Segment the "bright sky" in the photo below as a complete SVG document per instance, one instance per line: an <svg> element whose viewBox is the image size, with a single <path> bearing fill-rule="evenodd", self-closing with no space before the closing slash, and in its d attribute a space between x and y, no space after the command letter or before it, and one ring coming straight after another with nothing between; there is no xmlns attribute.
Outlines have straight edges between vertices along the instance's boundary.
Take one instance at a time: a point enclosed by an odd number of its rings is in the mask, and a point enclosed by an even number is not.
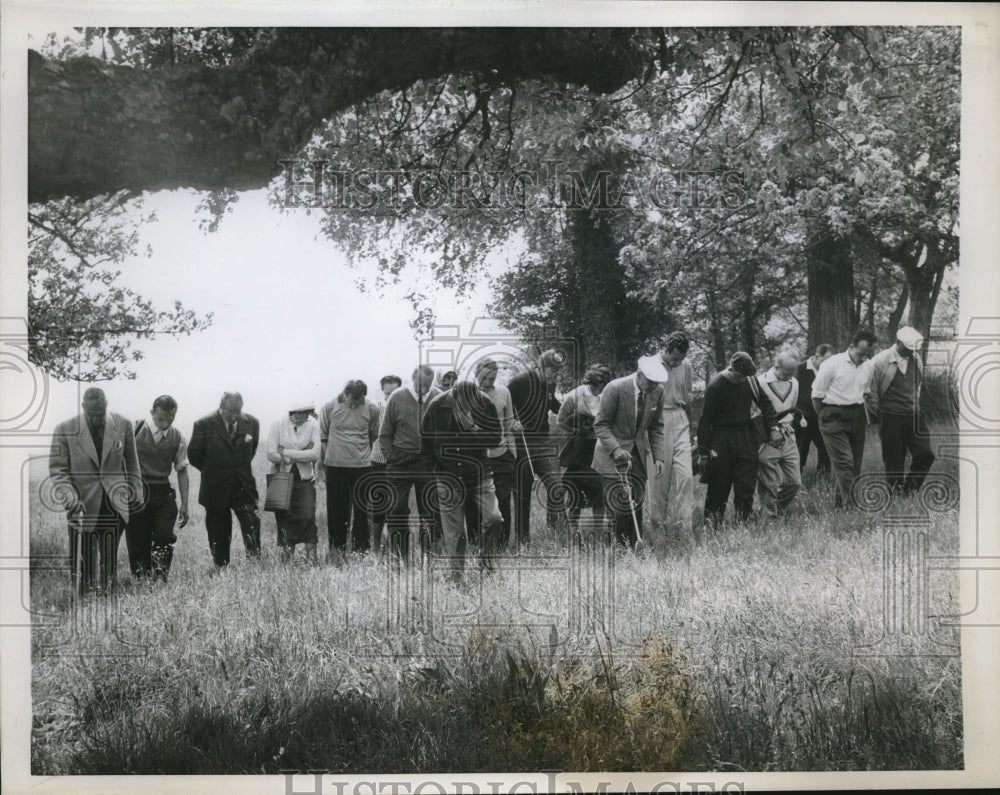
<svg viewBox="0 0 1000 795"><path fill-rule="evenodd" d="M348 379L361 378L369 385L369 397L378 394L378 380L388 372L407 378L422 357L409 323L414 312L403 295L415 286L432 297L439 322L467 328L489 300L487 277L464 303L432 284L413 284L421 276L415 267L400 286L387 289L383 296L362 292L355 282L374 279L374 271L349 268L342 250L319 234L319 215L301 209L285 212L268 205L266 190L244 193L215 233L204 233L198 228L197 195L183 190L147 195L144 210L156 210L157 220L143 229L140 251L152 245L152 258L140 257L123 268L122 283L153 300L157 308L169 309L175 299L199 313L214 312L212 327L187 337L165 337L138 344L147 357L135 365L136 379L100 383L108 397L110 410L134 419L145 415L157 394L170 393L179 401L178 427L187 434L194 420L216 408L223 390L242 391L246 411L256 416L265 426L282 414L287 403L308 397L319 405L337 394ZM83 384L50 382L51 396L44 429L77 412ZM492 264L493 273L505 267L505 255Z"/></svg>

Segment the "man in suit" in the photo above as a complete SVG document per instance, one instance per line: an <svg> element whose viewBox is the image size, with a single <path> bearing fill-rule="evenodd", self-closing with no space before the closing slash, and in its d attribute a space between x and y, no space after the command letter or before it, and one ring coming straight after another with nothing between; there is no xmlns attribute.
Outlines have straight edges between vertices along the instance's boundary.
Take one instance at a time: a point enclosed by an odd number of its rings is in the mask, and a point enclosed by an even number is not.
<svg viewBox="0 0 1000 795"><path fill-rule="evenodd" d="M259 443L259 421L252 416L242 412L243 400L239 392L225 392L221 398L219 410L195 422L188 451L189 462L202 473L198 501L206 510L206 527L216 573L229 564L232 533L231 511L237 515L248 558L257 559L260 555L260 521L258 513L258 494L251 464Z"/></svg>
<svg viewBox="0 0 1000 795"><path fill-rule="evenodd" d="M107 412L107 402L103 389L91 387L84 392L81 414L58 425L53 435L49 464L53 492L65 506L69 520L69 543L72 587L80 593L98 589L107 593L113 589L119 541L129 517L129 504L138 501L142 492L139 466L132 424L118 414Z"/></svg>
<svg viewBox="0 0 1000 795"><path fill-rule="evenodd" d="M646 477L646 457L651 454L656 477L662 477L666 452L663 422L664 383L668 380L668 374L659 356L646 356L639 359L637 373L611 381L603 390L597 416L593 428L598 441L595 447L592 468L605 479L605 505L612 513L616 539L625 546L634 547L637 539L627 495L623 493L619 472L626 472L631 484L637 522L641 525L644 488Z"/></svg>
<svg viewBox="0 0 1000 795"><path fill-rule="evenodd" d="M796 441L800 464L800 472L804 471L810 446L815 445L818 455L816 472L821 473L829 473L831 468L830 459L819 428L818 417L812 403L812 386L821 364L835 352L833 346L826 344L819 344L813 354L798 366L795 376L799 388L795 414L797 419L795 427Z"/></svg>

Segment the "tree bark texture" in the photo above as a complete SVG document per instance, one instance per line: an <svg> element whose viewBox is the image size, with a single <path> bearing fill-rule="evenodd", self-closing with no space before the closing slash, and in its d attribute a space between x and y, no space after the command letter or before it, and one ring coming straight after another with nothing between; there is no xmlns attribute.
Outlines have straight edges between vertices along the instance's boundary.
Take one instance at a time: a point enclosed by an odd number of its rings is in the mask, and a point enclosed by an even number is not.
<svg viewBox="0 0 1000 795"><path fill-rule="evenodd" d="M825 225L815 224L810 228L807 249L808 307L808 350L814 350L818 344L829 343L839 350L846 348L856 330L857 320L854 311L854 279L850 240L846 238L835 236Z"/></svg>

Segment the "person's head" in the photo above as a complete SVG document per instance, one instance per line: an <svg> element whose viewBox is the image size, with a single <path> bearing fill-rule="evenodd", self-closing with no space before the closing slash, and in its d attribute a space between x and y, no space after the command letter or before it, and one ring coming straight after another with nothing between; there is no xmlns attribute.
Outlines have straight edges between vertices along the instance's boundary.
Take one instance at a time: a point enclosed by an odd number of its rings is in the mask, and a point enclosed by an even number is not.
<svg viewBox="0 0 1000 795"><path fill-rule="evenodd" d="M539 373L544 381L550 381L554 380L566 361L566 355L561 351L554 349L550 349L543 352L539 359Z"/></svg>
<svg viewBox="0 0 1000 795"><path fill-rule="evenodd" d="M741 380L756 375L757 367L751 356L747 353L742 351L737 351L732 356L730 360L729 367L730 372L736 376L736 380Z"/></svg>
<svg viewBox="0 0 1000 795"><path fill-rule="evenodd" d="M380 381L380 387L384 397L387 399L395 389L399 388L402 384L402 380L399 376L393 375L385 375Z"/></svg>
<svg viewBox="0 0 1000 795"><path fill-rule="evenodd" d="M834 346L824 343L817 346L813 355L813 361L814 367L818 367L825 360L835 353Z"/></svg>
<svg viewBox="0 0 1000 795"><path fill-rule="evenodd" d="M850 355L855 362L859 364L867 360L872 354L874 350L875 340L875 336L873 332L867 329L862 329L857 331L852 339L849 350Z"/></svg>
<svg viewBox="0 0 1000 795"><path fill-rule="evenodd" d="M686 357L688 353L690 345L690 340L684 332L678 331L674 331L667 337L665 350L662 355L662 360L667 366L674 367L678 366Z"/></svg>
<svg viewBox="0 0 1000 795"><path fill-rule="evenodd" d="M421 364L412 372L412 384L417 393L422 395L427 393L433 384L435 376L433 368L425 364Z"/></svg>
<svg viewBox="0 0 1000 795"><path fill-rule="evenodd" d="M477 363L475 369L475 378L479 388L488 390L494 387L499 368L497 362L491 358L484 358Z"/></svg>
<svg viewBox="0 0 1000 795"><path fill-rule="evenodd" d="M909 326L905 326L898 329L897 334L896 347L897 353L907 359L913 356L915 352L919 351L923 343L923 338L917 330Z"/></svg>
<svg viewBox="0 0 1000 795"><path fill-rule="evenodd" d="M658 385L666 382L669 376L659 356L646 356L638 358L636 377L637 384L642 392L651 393Z"/></svg>
<svg viewBox="0 0 1000 795"><path fill-rule="evenodd" d="M436 386L443 391L448 391L453 387L457 379L457 372L453 370L439 372L436 379Z"/></svg>
<svg viewBox="0 0 1000 795"><path fill-rule="evenodd" d="M351 408L356 408L362 405L367 395L367 386L362 380L349 380L345 386L342 395L344 402Z"/></svg>
<svg viewBox="0 0 1000 795"><path fill-rule="evenodd" d="M161 395L154 400L150 413L152 422L158 431L165 432L170 428L175 419L178 406L176 400L169 395Z"/></svg>
<svg viewBox="0 0 1000 795"><path fill-rule="evenodd" d="M588 386L594 395L599 395L607 384L612 380L612 375L610 369L606 366L600 363L596 363L589 366L582 379L582 383Z"/></svg>
<svg viewBox="0 0 1000 795"><path fill-rule="evenodd" d="M798 359L795 355L788 351L782 351L775 358L774 367L775 373L779 380L786 381L794 377L798 364Z"/></svg>
<svg viewBox="0 0 1000 795"><path fill-rule="evenodd" d="M230 423L236 421L242 412L243 404L243 400L240 392L225 392L220 401L219 411L226 423Z"/></svg>
<svg viewBox="0 0 1000 795"><path fill-rule="evenodd" d="M104 417L107 409L107 400L104 392L101 388L91 387L84 391L82 402L82 406L84 413L88 419L98 419Z"/></svg>
<svg viewBox="0 0 1000 795"><path fill-rule="evenodd" d="M315 409L315 404L310 401L300 401L291 405L289 409L288 415L293 426L297 427L304 423L313 413Z"/></svg>

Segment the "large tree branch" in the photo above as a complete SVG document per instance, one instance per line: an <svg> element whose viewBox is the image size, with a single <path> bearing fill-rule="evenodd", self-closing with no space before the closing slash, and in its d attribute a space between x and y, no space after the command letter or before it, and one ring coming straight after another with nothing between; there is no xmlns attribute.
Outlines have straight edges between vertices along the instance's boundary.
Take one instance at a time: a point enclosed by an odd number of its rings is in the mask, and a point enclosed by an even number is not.
<svg viewBox="0 0 1000 795"><path fill-rule="evenodd" d="M640 76L648 60L649 33L619 29L491 28L414 29L282 28L244 60L222 68L186 66L144 70L110 65L89 57L55 62L29 50L29 202L68 195L83 198L125 189L136 191L190 187L198 189L254 189L265 185L281 170L277 160L296 156L320 122L370 95L446 74L471 72L495 74L499 82L542 77L587 86L598 93L611 92Z"/></svg>

